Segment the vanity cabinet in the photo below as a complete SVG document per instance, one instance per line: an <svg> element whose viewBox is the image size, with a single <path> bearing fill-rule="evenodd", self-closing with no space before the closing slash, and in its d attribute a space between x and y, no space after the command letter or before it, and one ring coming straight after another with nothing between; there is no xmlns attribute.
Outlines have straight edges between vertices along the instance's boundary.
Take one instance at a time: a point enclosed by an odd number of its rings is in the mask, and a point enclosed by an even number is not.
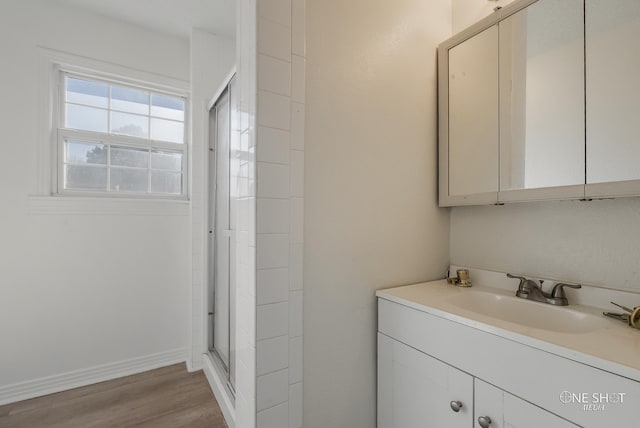
<svg viewBox="0 0 640 428"><path fill-rule="evenodd" d="M552 428L572 428L578 426L525 401L430 356L382 334L378 334L378 428L419 428L430 427L467 428L488 426L492 428L535 428L539 427Z"/></svg>
<svg viewBox="0 0 640 428"><path fill-rule="evenodd" d="M521 339L506 331L483 325L477 321L446 313L421 304L427 292L401 291L410 287L378 291L378 428L447 427L483 428L478 419L486 416L492 421L489 428L561 428L579 426L589 428L637 426L640 415L640 382L544 350L547 345L539 340ZM614 398L602 408L587 407L593 401L579 402L574 398L611 393ZM452 402L459 402L461 406L457 413L451 408ZM417 296L415 301L400 296Z"/></svg>
<svg viewBox="0 0 640 428"><path fill-rule="evenodd" d="M439 85L439 206L475 205L557 199L584 199L640 195L640 124L640 81L636 77L640 64L640 52L636 45L640 35L640 2L635 0L518 0L441 44L438 49Z"/></svg>

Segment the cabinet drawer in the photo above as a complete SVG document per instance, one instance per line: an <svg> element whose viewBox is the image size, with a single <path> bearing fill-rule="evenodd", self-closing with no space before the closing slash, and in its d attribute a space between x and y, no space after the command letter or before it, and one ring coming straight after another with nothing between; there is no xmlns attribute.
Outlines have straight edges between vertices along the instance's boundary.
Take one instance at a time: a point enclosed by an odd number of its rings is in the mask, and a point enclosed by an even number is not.
<svg viewBox="0 0 640 428"><path fill-rule="evenodd" d="M636 426L640 415L640 383L489 333L383 299L378 299L379 327L380 332L447 363L562 417L586 427L621 426ZM609 403L594 402L604 398L608 397ZM596 407L599 403L605 407Z"/></svg>

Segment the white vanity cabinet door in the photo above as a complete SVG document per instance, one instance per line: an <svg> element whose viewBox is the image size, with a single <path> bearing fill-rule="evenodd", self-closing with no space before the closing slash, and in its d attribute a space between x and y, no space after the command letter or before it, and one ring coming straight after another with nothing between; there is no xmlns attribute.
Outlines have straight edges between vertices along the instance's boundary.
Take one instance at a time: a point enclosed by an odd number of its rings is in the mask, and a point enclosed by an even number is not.
<svg viewBox="0 0 640 428"><path fill-rule="evenodd" d="M479 418L484 417L486 422L490 419L490 428L573 428L578 426L544 410L530 403L512 395L479 379L474 379L475 395L475 414L474 427L482 428Z"/></svg>
<svg viewBox="0 0 640 428"><path fill-rule="evenodd" d="M441 57L440 102L441 119L440 128L440 206L491 204L497 203L499 160L498 66L498 27L494 25L450 48L440 48L439 53Z"/></svg>
<svg viewBox="0 0 640 428"><path fill-rule="evenodd" d="M638 118L640 114L640 80L637 75L640 65L640 51L637 46L640 35L640 2L636 0L586 0L586 60L587 168L586 197L635 196L640 194L640 129Z"/></svg>
<svg viewBox="0 0 640 428"><path fill-rule="evenodd" d="M512 202L553 199L584 199L585 171L584 21L584 2L580 0L540 0L499 22L500 138L500 183L499 202Z"/></svg>
<svg viewBox="0 0 640 428"><path fill-rule="evenodd" d="M397 341L378 333L378 428L468 428L472 426L473 408L473 377L467 374ZM463 405L458 412L453 411L450 402L458 401Z"/></svg>

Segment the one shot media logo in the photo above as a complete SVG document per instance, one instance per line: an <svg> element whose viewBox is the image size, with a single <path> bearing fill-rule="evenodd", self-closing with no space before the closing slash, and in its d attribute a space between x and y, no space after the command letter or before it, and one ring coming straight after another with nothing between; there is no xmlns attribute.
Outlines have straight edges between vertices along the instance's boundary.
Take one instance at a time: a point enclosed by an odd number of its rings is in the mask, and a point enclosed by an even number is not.
<svg viewBox="0 0 640 428"><path fill-rule="evenodd" d="M587 393L589 392L581 392L577 393L568 391L562 391L559 396L560 401L564 404L574 404L581 405L584 411L604 411L609 406L619 405L624 404L626 393L622 392L607 393L597 392Z"/></svg>

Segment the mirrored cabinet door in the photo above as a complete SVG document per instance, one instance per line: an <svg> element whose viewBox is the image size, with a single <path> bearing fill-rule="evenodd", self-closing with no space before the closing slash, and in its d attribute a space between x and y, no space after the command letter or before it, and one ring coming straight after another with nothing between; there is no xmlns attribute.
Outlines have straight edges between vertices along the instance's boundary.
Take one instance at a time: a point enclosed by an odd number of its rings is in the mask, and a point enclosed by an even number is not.
<svg viewBox="0 0 640 428"><path fill-rule="evenodd" d="M640 0L586 0L586 82L587 106L587 196L636 195L640 194L640 183L627 181L640 179ZM609 183L611 182L624 182L607 185L591 185L595 183Z"/></svg>
<svg viewBox="0 0 640 428"><path fill-rule="evenodd" d="M500 107L500 201L507 201L549 198L579 198L584 196L585 170L584 67L584 17L582 0L540 0L499 22ZM542 189L538 192L509 192L524 189Z"/></svg>
<svg viewBox="0 0 640 428"><path fill-rule="evenodd" d="M498 178L498 27L493 26L449 49L448 54L448 111L449 115L448 164L448 194L452 197L470 195L482 196L494 192L493 202L497 202Z"/></svg>

